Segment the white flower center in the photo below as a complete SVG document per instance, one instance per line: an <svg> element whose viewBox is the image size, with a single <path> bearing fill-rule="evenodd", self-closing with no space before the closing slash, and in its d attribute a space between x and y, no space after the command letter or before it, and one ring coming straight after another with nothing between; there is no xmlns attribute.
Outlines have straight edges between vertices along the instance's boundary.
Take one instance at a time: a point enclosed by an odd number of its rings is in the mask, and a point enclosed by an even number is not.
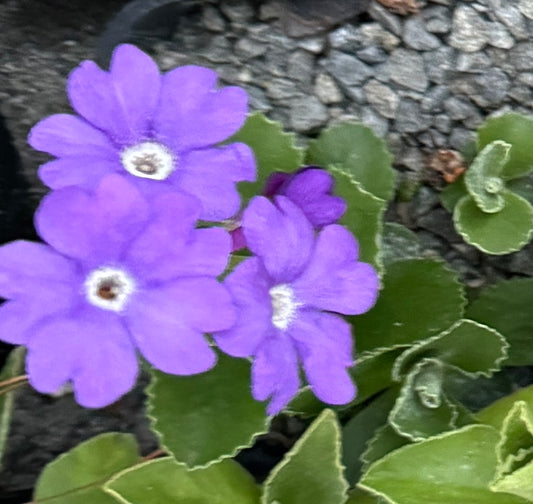
<svg viewBox="0 0 533 504"><path fill-rule="evenodd" d="M123 310L135 288L135 283L133 279L129 274L122 270L110 267L101 267L91 272L86 278L84 285L87 300L92 304L103 309L119 312Z"/></svg>
<svg viewBox="0 0 533 504"><path fill-rule="evenodd" d="M147 141L125 148L121 153L121 161L124 168L131 174L139 177L157 180L164 180L175 170L175 158L172 152L165 146L156 142Z"/></svg>
<svg viewBox="0 0 533 504"><path fill-rule="evenodd" d="M303 304L296 301L292 288L286 284L280 284L270 288L269 293L271 300L273 313L272 318L272 323L276 328L284 330L287 328L294 318L297 310Z"/></svg>

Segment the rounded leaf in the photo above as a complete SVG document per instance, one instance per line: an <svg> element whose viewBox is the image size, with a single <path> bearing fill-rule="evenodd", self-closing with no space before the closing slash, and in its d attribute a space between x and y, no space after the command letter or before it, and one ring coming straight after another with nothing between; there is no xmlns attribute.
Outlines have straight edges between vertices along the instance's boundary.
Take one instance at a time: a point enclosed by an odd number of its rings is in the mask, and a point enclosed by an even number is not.
<svg viewBox="0 0 533 504"><path fill-rule="evenodd" d="M486 213L479 209L472 197L466 196L459 201L455 208L453 217L456 229L462 236L466 242L489 254L498 255L505 254L519 250L530 241L533 230L533 208L526 200L506 190L503 194L505 205L498 213Z"/></svg>

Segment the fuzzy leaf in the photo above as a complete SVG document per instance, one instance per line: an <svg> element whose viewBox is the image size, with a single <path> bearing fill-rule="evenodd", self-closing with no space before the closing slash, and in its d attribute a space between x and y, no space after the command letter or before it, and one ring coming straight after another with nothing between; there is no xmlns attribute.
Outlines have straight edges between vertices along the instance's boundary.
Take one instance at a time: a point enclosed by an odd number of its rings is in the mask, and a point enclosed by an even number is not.
<svg viewBox="0 0 533 504"><path fill-rule="evenodd" d="M391 425L387 423L378 429L376 431L371 439L367 443L367 447L361 456L361 460L363 464L362 468L365 473L369 466L389 453L411 443L409 439L399 434Z"/></svg>
<svg viewBox="0 0 533 504"><path fill-rule="evenodd" d="M243 199L243 205L253 197L262 193L266 181L270 174L277 171L292 172L301 167L303 160L303 151L295 145L295 134L284 132L281 123L270 120L260 113L254 113L249 116L243 126L228 142L242 142L248 145L254 152L257 164L257 179L254 183L244 182L238 184L239 191Z"/></svg>
<svg viewBox="0 0 533 504"><path fill-rule="evenodd" d="M476 417L479 422L492 426L499 430L501 429L507 416L517 401L523 401L529 405L533 405L533 385L516 390L513 394L505 396L491 404L482 410L476 413Z"/></svg>
<svg viewBox="0 0 533 504"><path fill-rule="evenodd" d="M499 437L498 432L491 427L480 425L473 425L414 444L400 448L374 463L363 477L360 486L374 494L388 499L393 504L444 504L457 503L480 504L527 504L526 500L510 494L490 492L489 485L495 473L496 461L496 447Z"/></svg>
<svg viewBox="0 0 533 504"><path fill-rule="evenodd" d="M141 464L119 474L105 485L106 492L119 502L125 504L259 504L259 489L249 474L233 460L225 460L201 469L189 470L170 457L166 457Z"/></svg>
<svg viewBox="0 0 533 504"><path fill-rule="evenodd" d="M531 138L533 138L533 120L525 116L518 113L511 112L500 116L488 119L478 130L478 150L480 150L495 140L501 140L512 145L509 159L502 171L502 178L509 179L520 177L528 173L533 167L533 151L531 148Z"/></svg>
<svg viewBox="0 0 533 504"><path fill-rule="evenodd" d="M331 410L324 410L285 456L283 460L271 473L264 485L262 504L284 503L297 504L344 504L348 487L343 477L343 471L340 460L340 431L336 416Z"/></svg>
<svg viewBox="0 0 533 504"><path fill-rule="evenodd" d="M152 382L148 389L148 412L152 422L152 428L167 451L174 456L177 461L191 467L206 465L220 459L233 456L239 449L249 446L257 434L265 432L267 423L263 404L252 399L250 388L250 365L247 360L230 358L224 355L219 355L219 361L213 369L201 374L190 376L178 376L166 374L156 370L152 370Z"/></svg>
<svg viewBox="0 0 533 504"><path fill-rule="evenodd" d="M416 234L403 225L393 222L386 222L383 229L382 246L382 255L383 263L386 265L399 260L412 259L420 258L422 255L422 248L419 240Z"/></svg>
<svg viewBox="0 0 533 504"><path fill-rule="evenodd" d="M474 376L489 376L494 372L500 369L501 363L506 359L508 345L504 337L494 329L470 320L463 319L457 322L445 331L429 339L423 341L413 346L402 354L395 363L393 371L393 378L399 381L419 359L426 357L434 358L461 371Z"/></svg>
<svg viewBox="0 0 533 504"><path fill-rule="evenodd" d="M388 504L384 500L378 497L372 495L356 487L350 494L346 504Z"/></svg>
<svg viewBox="0 0 533 504"><path fill-rule="evenodd" d="M323 131L320 136L309 144L306 160L307 164L315 164L329 169L334 167L350 174L361 186L364 190L383 200L389 201L393 194L396 175L392 167L392 155L388 152L385 142L376 136L369 127L355 123L345 123L334 126Z"/></svg>
<svg viewBox="0 0 533 504"><path fill-rule="evenodd" d="M463 308L465 302L462 287L457 278L457 274L449 269L441 262L428 259L412 259L391 263L383 278L383 287L375 306L365 314L351 318L354 328L358 353L413 343L430 337L443 331L462 316Z"/></svg>
<svg viewBox="0 0 533 504"><path fill-rule="evenodd" d="M505 205L501 211L492 214L481 211L470 196L466 196L456 205L453 218L455 226L466 242L476 247L485 253L497 255L506 254L520 249L529 242L533 229L533 208L526 200L506 190L502 195L505 201Z"/></svg>
<svg viewBox="0 0 533 504"><path fill-rule="evenodd" d="M533 362L533 346L532 342L533 328L533 278L516 278L500 282L482 291L479 297L468 306L466 313L467 317L494 328L502 334L510 345L508 351L509 355L505 364L514 366L529 365Z"/></svg>
<svg viewBox="0 0 533 504"><path fill-rule="evenodd" d="M346 212L342 217L339 222L344 225L355 235L360 247L360 255L359 260L370 263L380 270L382 266L379 251L383 222L383 218L386 208L386 202L363 189L359 183L348 173L332 167L329 170L336 180L335 193L346 200L348 207Z"/></svg>
<svg viewBox="0 0 533 504"><path fill-rule="evenodd" d="M114 433L105 433L91 439L79 445L47 465L41 474L37 482L32 503L37 504L44 502L51 504L116 504L116 500L104 492L103 485L115 474L139 462L138 448L134 437L130 434Z"/></svg>
<svg viewBox="0 0 533 504"><path fill-rule="evenodd" d="M487 145L483 149L476 157L464 176L466 188L480 210L486 213L495 213L501 211L505 205L505 201L502 192L504 189L504 183L500 176L505 165L509 158L509 153L511 145L502 141L494 141Z"/></svg>
<svg viewBox="0 0 533 504"><path fill-rule="evenodd" d="M16 390L14 390L0 395L0 462L3 455L8 437L15 400ZM10 352L0 374L0 381L8 380L21 374L24 370L25 350L23 347L17 347Z"/></svg>

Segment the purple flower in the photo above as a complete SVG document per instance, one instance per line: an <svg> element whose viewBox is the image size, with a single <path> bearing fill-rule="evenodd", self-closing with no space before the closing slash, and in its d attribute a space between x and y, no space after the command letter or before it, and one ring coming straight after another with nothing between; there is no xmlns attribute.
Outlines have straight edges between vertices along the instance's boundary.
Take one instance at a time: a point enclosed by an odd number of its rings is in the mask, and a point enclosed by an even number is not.
<svg viewBox="0 0 533 504"><path fill-rule="evenodd" d="M54 189L72 185L92 189L108 173L117 173L132 179L145 195L178 189L196 196L202 203L201 219L216 221L231 217L239 210L240 198L235 186L237 181L255 181L255 160L251 150L246 144L236 143L214 147L235 133L244 123L247 111L247 96L243 89L236 87L216 88L217 74L210 69L197 66L183 66L161 75L154 61L133 45L121 45L114 51L109 72L102 70L93 61L85 61L69 75L67 90L71 105L79 115L57 114L40 121L30 132L29 144L36 149L50 153L58 158L41 166L39 174L44 183Z"/></svg>
<svg viewBox="0 0 533 504"><path fill-rule="evenodd" d="M332 195L334 179L327 171L318 167L309 166L301 169L294 173L274 172L267 180L263 194L271 198L277 195L284 195L300 208L314 227L318 229L326 225L332 224L338 221L346 211L347 205L343 198Z"/></svg>
<svg viewBox="0 0 533 504"><path fill-rule="evenodd" d="M248 246L255 256L241 262L226 279L225 284L232 293L237 310L237 322L229 329L213 335L222 351L237 357L253 356L252 375L252 391L255 398L261 400L272 398L267 410L270 415L279 412L297 392L300 385L299 372L300 363L314 393L325 403L342 404L350 401L355 395L355 388L346 369L353 365L351 326L336 313L354 315L364 313L374 305L379 287L378 277L372 266L358 261L358 248L356 240L344 227L334 224L324 227L317 236L313 227L300 209L285 196L275 196L275 204L261 196L253 198L243 216L243 230Z"/></svg>
<svg viewBox="0 0 533 504"><path fill-rule="evenodd" d="M135 187L119 175L109 175L91 192L75 187L60 189L45 197L35 219L38 231L47 244L19 241L0 247L0 295L10 300L0 307L0 337L7 342L28 347L27 370L31 384L42 393L52 393L68 381L72 382L77 401L85 407L102 407L116 400L134 385L138 370L136 348L152 365L168 373L186 375L204 372L215 364L216 357L202 333L229 328L235 321L235 311L228 290L215 279L225 268L230 249L230 235L220 228L194 230L201 204L188 194L168 193L147 202Z"/></svg>

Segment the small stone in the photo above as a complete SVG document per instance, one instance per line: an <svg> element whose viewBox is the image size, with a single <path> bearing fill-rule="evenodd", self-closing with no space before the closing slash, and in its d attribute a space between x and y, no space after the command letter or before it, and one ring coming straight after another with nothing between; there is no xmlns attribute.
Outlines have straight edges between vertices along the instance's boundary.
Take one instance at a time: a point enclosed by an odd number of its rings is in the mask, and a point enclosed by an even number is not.
<svg viewBox="0 0 533 504"><path fill-rule="evenodd" d="M387 135L389 127L388 120L381 116L375 113L371 108L365 107L362 111L361 118L361 122L372 129L372 130L378 137L383 138Z"/></svg>
<svg viewBox="0 0 533 504"><path fill-rule="evenodd" d="M497 68L491 68L486 73L475 76L475 82L477 85L477 93L470 97L476 104L483 107L491 105L496 105L502 102L506 96L511 84L509 77L501 70Z"/></svg>
<svg viewBox="0 0 533 504"><path fill-rule="evenodd" d="M440 132L445 134L449 134L451 130L452 121L451 120L448 116L443 114L438 114L440 115L435 116L433 120L433 123L436 129Z"/></svg>
<svg viewBox="0 0 533 504"><path fill-rule="evenodd" d="M318 36L316 37L310 37L302 39L297 42L297 46L313 54L320 54L324 51L326 43L326 38Z"/></svg>
<svg viewBox="0 0 533 504"><path fill-rule="evenodd" d="M315 57L310 53L304 50L299 49L290 54L288 60L288 77L301 83L310 85L312 80L315 61Z"/></svg>
<svg viewBox="0 0 533 504"><path fill-rule="evenodd" d="M376 21L382 26L389 31L398 36L401 36L402 30L402 24L400 18L385 7L374 1L370 3L370 4L367 12L372 19Z"/></svg>
<svg viewBox="0 0 533 504"><path fill-rule="evenodd" d="M453 96L447 100L444 104L444 108L448 114L451 119L459 121L468 118L477 114L477 110L475 106L467 99Z"/></svg>
<svg viewBox="0 0 533 504"><path fill-rule="evenodd" d="M391 51L397 47L400 43L400 39L396 36L383 28L382 26L377 23L368 23L361 25L360 29L362 42L365 46L376 45L383 47L386 51Z"/></svg>
<svg viewBox="0 0 533 504"><path fill-rule="evenodd" d="M435 51L423 53L423 61L424 61L428 79L437 84L448 84L450 71L455 70L456 52L452 47L443 46Z"/></svg>
<svg viewBox="0 0 533 504"><path fill-rule="evenodd" d="M439 39L427 31L421 16L417 15L409 18L404 25L403 37L402 38L404 42L408 47L421 51L429 51L437 48L441 45Z"/></svg>
<svg viewBox="0 0 533 504"><path fill-rule="evenodd" d="M424 94L424 96L421 102L421 107L422 111L427 112L433 112L433 113L442 111L442 106L444 102L449 96L450 92L447 86L441 85L437 85L432 88Z"/></svg>
<svg viewBox="0 0 533 504"><path fill-rule="evenodd" d="M473 132L467 129L461 127L457 127L453 129L449 140L450 144L450 148L458 151L462 151L466 146L474 140L475 136Z"/></svg>
<svg viewBox="0 0 533 504"><path fill-rule="evenodd" d="M282 6L279 0L269 0L261 5L259 12L259 19L263 21L269 21L274 19L278 19L281 15L282 11Z"/></svg>
<svg viewBox="0 0 533 504"><path fill-rule="evenodd" d="M397 106L398 108L399 99L398 95L389 87L376 80L370 80L365 84L364 89L365 94L368 101L377 111L380 114L384 117L391 119L395 118Z"/></svg>
<svg viewBox="0 0 533 504"><path fill-rule="evenodd" d="M509 53L510 60L516 70L533 70L533 42L527 41L529 42L521 42L516 45Z"/></svg>
<svg viewBox="0 0 533 504"><path fill-rule="evenodd" d="M237 24L246 24L253 20L254 15L254 11L252 6L250 3L237 0L225 0L220 3L220 8L223 14L229 18L233 22Z"/></svg>
<svg viewBox="0 0 533 504"><path fill-rule="evenodd" d="M291 127L297 132L302 133L309 133L315 131L326 124L328 120L328 112L326 107L314 96L305 96L291 101L290 108L290 116L289 118Z"/></svg>
<svg viewBox="0 0 533 504"><path fill-rule="evenodd" d="M331 32L328 36L329 44L333 49L337 49L352 53L356 51L361 45L361 36L357 28L351 24L346 24Z"/></svg>
<svg viewBox="0 0 533 504"><path fill-rule="evenodd" d="M531 89L527 86L521 86L514 86L508 91L508 96L517 102L523 104L533 106L533 94Z"/></svg>
<svg viewBox="0 0 533 504"><path fill-rule="evenodd" d="M376 64L385 62L389 56L387 54L382 48L374 46L369 46L364 48L357 51L356 55L360 60L370 64Z"/></svg>
<svg viewBox="0 0 533 504"><path fill-rule="evenodd" d="M207 30L214 32L224 32L226 28L226 23L218 10L214 7L210 5L205 5L203 11L202 16L202 20L203 24Z"/></svg>
<svg viewBox="0 0 533 504"><path fill-rule="evenodd" d="M444 208L436 208L421 217L417 220L418 226L444 239L448 244L453 243L462 243L463 241L455 229L449 214Z"/></svg>
<svg viewBox="0 0 533 504"><path fill-rule="evenodd" d="M314 93L319 99L322 103L327 104L334 104L342 102L343 96L341 91L331 76L325 73L320 73L317 77L315 81L314 89Z"/></svg>
<svg viewBox="0 0 533 504"><path fill-rule="evenodd" d="M522 15L531 20L533 20L533 2L530 1L532 0L519 0L518 4L518 8Z"/></svg>
<svg viewBox="0 0 533 504"><path fill-rule="evenodd" d="M481 52L467 53L459 53L457 60L457 69L461 72L477 73L481 73L491 66L491 60L485 53L480 51Z"/></svg>
<svg viewBox="0 0 533 504"><path fill-rule="evenodd" d="M412 147L407 147L398 160L400 165L405 167L415 172L421 173L424 168L426 164L425 157L420 148ZM422 213L424 213L437 204L438 204L438 197L437 200L432 202L428 208L424 209ZM426 187L421 187L420 190L430 191L430 189ZM417 209L423 205L416 204Z"/></svg>
<svg viewBox="0 0 533 504"><path fill-rule="evenodd" d="M452 24L452 30L449 42L451 46L464 52L473 52L478 51L484 47L490 40L487 24L472 7L461 5L455 8Z"/></svg>
<svg viewBox="0 0 533 504"><path fill-rule="evenodd" d="M421 186L411 201L409 208L411 216L415 222L420 218L440 206L440 200L438 195L434 190L427 186ZM421 171L426 167L427 163L419 149L409 148L402 157L402 163L409 168L414 169L410 165L406 163L405 158L409 159L416 167L415 171Z"/></svg>
<svg viewBox="0 0 533 504"><path fill-rule="evenodd" d="M266 96L271 99L280 101L284 101L288 99L301 96L302 94L296 86L296 83L291 80L287 79L279 78L275 78L271 80L266 82Z"/></svg>
<svg viewBox="0 0 533 504"><path fill-rule="evenodd" d="M421 55L413 51L401 48L398 48L393 52L385 65L391 80L405 87L421 92L425 91L428 85L428 80L424 68L424 62Z"/></svg>
<svg viewBox="0 0 533 504"><path fill-rule="evenodd" d="M495 47L503 49L508 49L512 48L515 44L515 40L510 34L505 27L498 23L491 23L488 31L489 37L489 44Z"/></svg>
<svg viewBox="0 0 533 504"><path fill-rule="evenodd" d="M496 8L494 12L496 17L509 31L517 40L527 40L530 36L526 21L517 7L511 5L504 7Z"/></svg>
<svg viewBox="0 0 533 504"><path fill-rule="evenodd" d="M449 15L449 10L441 6L431 6L422 10L422 16L425 22L425 27L427 31L431 33L444 34L450 31L452 24Z"/></svg>
<svg viewBox="0 0 533 504"><path fill-rule="evenodd" d="M519 75L517 80L522 83L528 86L529 87L533 87L533 72L524 72L520 74Z"/></svg>
<svg viewBox="0 0 533 504"><path fill-rule="evenodd" d="M202 49L201 53L204 58L210 62L215 63L228 63L228 59L231 63L237 58L233 57L228 58L228 55L233 55L233 48L231 43L224 35L216 35L211 37L209 44L204 48Z"/></svg>
<svg viewBox="0 0 533 504"><path fill-rule="evenodd" d="M324 66L329 72L339 83L347 88L354 86L360 85L370 77L373 73L370 67L353 56L337 51L332 51L328 59L325 61Z"/></svg>
<svg viewBox="0 0 533 504"><path fill-rule="evenodd" d="M402 133L414 133L422 131L428 128L431 123L431 116L422 113L419 104L413 100L407 99L400 101L397 111L395 124L396 130Z"/></svg>
<svg viewBox="0 0 533 504"><path fill-rule="evenodd" d="M263 55L269 48L264 44L260 43L248 38L241 38L236 42L235 47L235 53L240 57L246 59L251 59Z"/></svg>
<svg viewBox="0 0 533 504"><path fill-rule="evenodd" d="M265 112L269 111L273 108L272 105L267 98L263 90L257 87L252 85L246 86L246 90L248 94L250 109Z"/></svg>

